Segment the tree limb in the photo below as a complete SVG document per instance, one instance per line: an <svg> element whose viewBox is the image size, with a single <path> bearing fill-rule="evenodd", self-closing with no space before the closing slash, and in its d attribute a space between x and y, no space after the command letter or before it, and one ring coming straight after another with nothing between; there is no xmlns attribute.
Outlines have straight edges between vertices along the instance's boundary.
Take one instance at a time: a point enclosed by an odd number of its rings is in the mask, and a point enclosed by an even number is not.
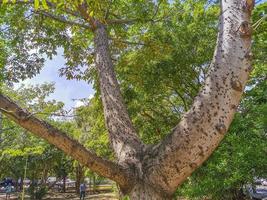
<svg viewBox="0 0 267 200"><path fill-rule="evenodd" d="M100 83L101 97L104 109L104 113L106 125L110 135L110 139L114 150L120 162L128 163L136 163L138 158L142 151L144 145L143 145L136 132L131 121L124 102L122 97L117 79L114 70L114 68L109 50L108 36L105 25L104 25L97 21L96 24L95 37L94 41L95 47L95 60L97 68Z"/></svg>
<svg viewBox="0 0 267 200"><path fill-rule="evenodd" d="M42 10L38 10L34 12L41 15L42 15L55 20L66 24L71 25L77 26L87 29L92 29L92 27L86 24L85 24L78 22L72 21L68 19L66 19L66 17L60 15L56 15Z"/></svg>
<svg viewBox="0 0 267 200"><path fill-rule="evenodd" d="M91 27L91 28L93 32L96 28L95 19L91 16L90 15L88 11L88 6L86 2L81 3L83 4L79 4L77 8L79 11L84 20L88 21Z"/></svg>
<svg viewBox="0 0 267 200"><path fill-rule="evenodd" d="M107 22L105 23L110 24L133 24L134 22L141 21L140 19L110 19L105 21Z"/></svg>
<svg viewBox="0 0 267 200"><path fill-rule="evenodd" d="M146 160L147 166L144 170L148 181L153 184L161 183L160 188L171 195L181 183L197 168L208 158L218 145L225 135L232 121L240 100L251 69L251 62L250 58L246 56L251 46L251 28L250 24L251 8L245 9L242 5L240 0L229 0L227 1L221 1L221 13L218 37L213 60L210 66L207 78L201 91L195 99L191 108L183 117L180 122L164 140L147 152L154 155Z"/></svg>
<svg viewBox="0 0 267 200"><path fill-rule="evenodd" d="M16 123L20 126L26 129L31 132L37 136L42 138L54 145L78 161L83 165L89 168L100 175L108 178L117 182L123 188L129 188L128 184L131 183L128 170L119 165L114 163L111 161L101 158L91 151L86 149L85 147L75 140L72 139L63 132L57 129L46 122L35 117L25 110L20 107L14 102L7 97L0 93L0 107L3 114Z"/></svg>

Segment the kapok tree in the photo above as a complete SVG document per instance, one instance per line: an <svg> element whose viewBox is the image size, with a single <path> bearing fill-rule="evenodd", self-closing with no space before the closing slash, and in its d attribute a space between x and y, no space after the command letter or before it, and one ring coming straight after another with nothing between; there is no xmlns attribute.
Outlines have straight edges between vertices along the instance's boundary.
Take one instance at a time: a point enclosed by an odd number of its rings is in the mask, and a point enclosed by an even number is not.
<svg viewBox="0 0 267 200"><path fill-rule="evenodd" d="M43 1L43 6L48 9L36 11L50 18L71 24L77 24L93 32L94 50L94 60L97 71L106 125L109 135L111 146L116 156L117 162L103 159L74 140L69 137L63 132L36 117L2 94L0 96L0 109L9 118L21 126L59 148L81 163L100 175L115 181L119 186L122 192L129 195L131 199L171 199L178 186L197 168L208 158L218 145L228 130L237 108L251 68L251 25L250 18L254 4L254 0L228 0L221 2L221 11L219 22L219 31L213 59L209 68L208 75L201 90L195 98L191 108L184 115L181 120L174 128L167 137L157 144L148 146L144 144L138 136L129 116L121 94L119 84L117 80L110 52L108 27L113 24L128 23L133 23L138 19L100 19L90 11L90 1L67 2L65 6L58 6L61 1ZM56 16L50 11L58 8L69 15L81 19L77 21L70 21L63 17ZM16 4L34 4L37 9L40 5L39 0L31 1L17 0ZM110 13L107 8L106 17ZM0 1L6 3L10 1Z"/></svg>

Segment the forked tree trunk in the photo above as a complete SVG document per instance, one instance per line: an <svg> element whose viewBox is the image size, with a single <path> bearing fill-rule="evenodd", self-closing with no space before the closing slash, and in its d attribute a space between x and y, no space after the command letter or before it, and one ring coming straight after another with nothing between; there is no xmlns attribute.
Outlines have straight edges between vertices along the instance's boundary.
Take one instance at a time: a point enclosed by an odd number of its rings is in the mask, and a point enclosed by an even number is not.
<svg viewBox="0 0 267 200"><path fill-rule="evenodd" d="M118 183L123 193L129 195L132 200L166 200L170 199L179 185L197 168L208 158L222 140L230 125L239 102L251 69L251 26L250 17L254 4L254 0L222 0L218 39L212 63L205 83L195 100L191 108L168 136L157 145L146 147L139 138L133 126L122 98L109 50L107 27L99 21L92 18L88 13L88 7L85 2L79 7L82 17L93 25L96 61L106 125L108 130L111 144L117 158L117 164L99 157L60 131L43 121L36 118L0 93L0 107L4 114L24 128L45 139L73 157L96 173L111 179Z"/></svg>
<svg viewBox="0 0 267 200"><path fill-rule="evenodd" d="M132 186L129 193L132 199L167 199L173 194L178 186L198 167L208 158L222 140L230 125L239 102L251 69L251 25L250 18L252 9L254 5L254 1L250 0L229 0L225 1L221 1L221 11L218 36L214 56L210 66L207 78L203 87L196 98L191 109L184 115L181 121L163 141L151 148L146 148L136 138L136 134L129 119L127 111L122 101L109 50L108 35L104 25L96 21L95 38L96 65L98 71L102 101L104 109L105 120L109 133L113 149L116 154L119 163L131 169L134 176Z"/></svg>

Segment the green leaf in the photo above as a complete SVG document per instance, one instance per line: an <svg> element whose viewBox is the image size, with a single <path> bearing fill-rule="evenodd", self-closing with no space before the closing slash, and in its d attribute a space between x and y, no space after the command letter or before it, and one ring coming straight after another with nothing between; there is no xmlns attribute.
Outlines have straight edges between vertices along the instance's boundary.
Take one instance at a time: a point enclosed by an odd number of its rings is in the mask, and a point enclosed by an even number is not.
<svg viewBox="0 0 267 200"><path fill-rule="evenodd" d="M34 7L37 11L38 10L40 5L39 4L39 0L34 0Z"/></svg>
<svg viewBox="0 0 267 200"><path fill-rule="evenodd" d="M42 5L44 9L49 9L49 8L47 4L46 0L42 0Z"/></svg>
<svg viewBox="0 0 267 200"><path fill-rule="evenodd" d="M8 0L3 0L2 3L3 4L9 3L8 2Z"/></svg>

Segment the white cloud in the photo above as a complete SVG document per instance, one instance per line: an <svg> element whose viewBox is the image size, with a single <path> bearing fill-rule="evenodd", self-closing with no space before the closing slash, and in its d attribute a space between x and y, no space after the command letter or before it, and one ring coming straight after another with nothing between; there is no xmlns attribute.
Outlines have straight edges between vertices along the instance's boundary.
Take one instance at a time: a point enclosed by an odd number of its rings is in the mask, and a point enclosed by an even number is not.
<svg viewBox="0 0 267 200"><path fill-rule="evenodd" d="M83 101L79 100L77 100L74 106L76 108L86 105L85 104Z"/></svg>
<svg viewBox="0 0 267 200"><path fill-rule="evenodd" d="M90 94L88 98L89 100L93 98L94 96L94 94Z"/></svg>

